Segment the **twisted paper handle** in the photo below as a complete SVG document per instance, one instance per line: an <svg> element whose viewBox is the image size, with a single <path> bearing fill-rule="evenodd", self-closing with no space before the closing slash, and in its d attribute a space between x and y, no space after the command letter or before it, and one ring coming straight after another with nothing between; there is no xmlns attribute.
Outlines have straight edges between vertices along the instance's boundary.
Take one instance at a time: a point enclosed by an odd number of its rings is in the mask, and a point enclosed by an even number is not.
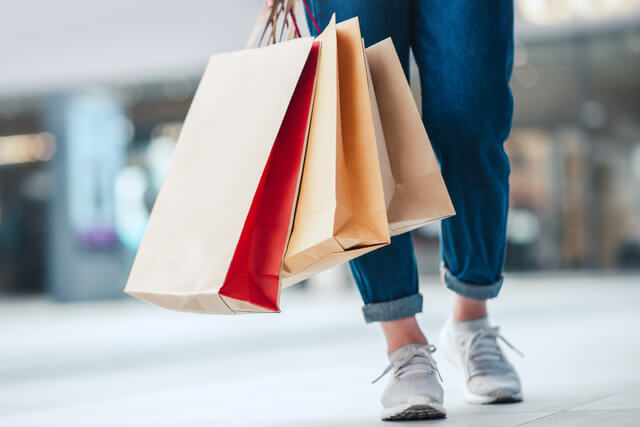
<svg viewBox="0 0 640 427"><path fill-rule="evenodd" d="M295 14L295 9L297 0L266 0L262 11L252 31L247 44L247 48L259 46L265 43L269 45L286 39L290 39L294 37L301 37L301 32ZM317 32L320 33L320 29L307 0L301 0L308 15ZM285 38L285 30L288 33Z"/></svg>
<svg viewBox="0 0 640 427"><path fill-rule="evenodd" d="M318 34L321 32L318 24L313 14L309 5L308 4L307 0L301 0L304 6L306 11L312 22ZM290 10L289 13L294 26L297 37L302 37L298 27L296 18L293 10ZM273 6L273 0L269 0L268 3L271 6Z"/></svg>

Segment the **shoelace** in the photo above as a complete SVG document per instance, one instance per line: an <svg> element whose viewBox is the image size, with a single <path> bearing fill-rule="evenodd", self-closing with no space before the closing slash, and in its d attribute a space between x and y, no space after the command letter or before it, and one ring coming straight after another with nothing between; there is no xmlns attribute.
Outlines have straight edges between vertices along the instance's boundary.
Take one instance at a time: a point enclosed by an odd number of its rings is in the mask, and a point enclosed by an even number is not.
<svg viewBox="0 0 640 427"><path fill-rule="evenodd" d="M398 378L411 373L422 372L425 366L428 374L436 373L441 382L443 382L443 380L437 366L436 362L431 355L436 351L436 347L430 344L415 350L417 351L401 359L390 363L384 370L381 375L371 382L376 383L394 368L396 369L395 373L395 377ZM423 365L417 368L416 365Z"/></svg>
<svg viewBox="0 0 640 427"><path fill-rule="evenodd" d="M524 354L499 333L499 327L490 327L478 330L469 338L463 343L463 356L469 361L475 361L477 362L502 360L504 356L498 344L497 340L499 339L520 356L524 358Z"/></svg>

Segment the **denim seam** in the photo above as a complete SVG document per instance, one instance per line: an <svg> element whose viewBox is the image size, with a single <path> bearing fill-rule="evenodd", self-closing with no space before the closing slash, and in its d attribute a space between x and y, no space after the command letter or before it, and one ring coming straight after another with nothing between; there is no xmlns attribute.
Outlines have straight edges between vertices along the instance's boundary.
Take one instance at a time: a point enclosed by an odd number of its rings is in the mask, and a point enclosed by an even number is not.
<svg viewBox="0 0 640 427"><path fill-rule="evenodd" d="M373 303L367 303L363 308L364 319L367 323L385 321L392 321L410 317L422 311L423 298L421 294L417 293L408 296L389 301Z"/></svg>

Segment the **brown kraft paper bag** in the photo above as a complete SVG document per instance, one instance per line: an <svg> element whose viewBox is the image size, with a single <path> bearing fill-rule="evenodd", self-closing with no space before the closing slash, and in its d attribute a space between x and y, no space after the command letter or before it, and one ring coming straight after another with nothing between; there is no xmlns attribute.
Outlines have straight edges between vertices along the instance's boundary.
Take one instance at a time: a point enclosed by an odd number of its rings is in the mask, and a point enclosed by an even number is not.
<svg viewBox="0 0 640 427"><path fill-rule="evenodd" d="M391 38L388 38L366 49L366 55L370 76L370 95L372 102L373 115L376 122L378 148L382 173L390 232L392 236L410 231L437 220L452 216L455 212L440 172L438 164Z"/></svg>
<svg viewBox="0 0 640 427"><path fill-rule="evenodd" d="M318 66L317 83L304 167L292 232L284 260L283 285L288 286L323 270L355 258L389 243L390 238L375 131L365 60L358 19L354 18L336 25L334 16L326 29L318 38L322 45Z"/></svg>

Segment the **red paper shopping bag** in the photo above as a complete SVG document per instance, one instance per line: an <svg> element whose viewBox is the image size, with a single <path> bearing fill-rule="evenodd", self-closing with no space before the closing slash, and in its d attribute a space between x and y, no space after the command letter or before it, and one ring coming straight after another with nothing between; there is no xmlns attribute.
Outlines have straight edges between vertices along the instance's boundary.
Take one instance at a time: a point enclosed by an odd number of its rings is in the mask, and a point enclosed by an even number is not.
<svg viewBox="0 0 640 427"><path fill-rule="evenodd" d="M280 289L279 276L290 229L299 185L310 117L319 47L310 37L259 49L251 49L212 57L197 91L181 132L172 161L153 209L147 230L135 260L125 291L137 297L171 309L208 313L277 312Z"/></svg>
<svg viewBox="0 0 640 427"><path fill-rule="evenodd" d="M278 311L278 302L280 290L279 279L283 256L292 222L292 213L296 199L309 123L319 48L319 43L315 42L312 48L275 142L266 167L255 195L233 258L224 283L219 292L221 296L241 301L273 311Z"/></svg>

